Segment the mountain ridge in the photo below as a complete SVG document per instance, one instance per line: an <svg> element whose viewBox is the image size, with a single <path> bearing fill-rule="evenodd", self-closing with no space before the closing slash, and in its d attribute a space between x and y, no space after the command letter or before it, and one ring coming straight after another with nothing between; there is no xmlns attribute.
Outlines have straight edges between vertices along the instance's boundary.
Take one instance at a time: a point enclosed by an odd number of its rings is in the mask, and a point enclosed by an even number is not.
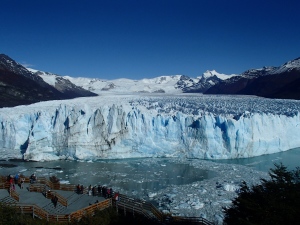
<svg viewBox="0 0 300 225"><path fill-rule="evenodd" d="M254 95L271 98L277 98L300 99L300 91L298 87L300 86L300 57L285 63L280 66L270 66L257 69L249 69L240 74L234 74L228 75L220 73L214 70L207 70L201 75L195 78L190 77L186 75L178 75L160 76L155 78L135 80L125 78L112 80L104 79L80 77L62 76L48 72L41 71L24 67L6 55L0 53L0 98L2 101L0 107L9 107L22 104L29 104L40 101L64 99L93 96L109 93L119 94L134 93L174 94L181 93L223 94L250 95Z"/></svg>
<svg viewBox="0 0 300 225"><path fill-rule="evenodd" d="M96 96L96 94L83 90L80 92L73 86L76 86L72 84L73 88L68 88L65 90L57 88L51 85L46 82L38 75L33 73L20 64L15 61L8 56L4 54L0 54L0 107L11 107L19 105L26 105L34 103L41 101L56 100L67 99L78 97L91 96Z"/></svg>
<svg viewBox="0 0 300 225"><path fill-rule="evenodd" d="M279 98L283 99L287 98L300 100L300 91L298 87L300 86L300 58L296 58L296 59L289 61L278 67L264 67L260 69L254 69L248 70L243 73L239 76L227 79L213 86L203 93L205 94L232 94L251 95L255 95L263 97L274 98Z"/></svg>

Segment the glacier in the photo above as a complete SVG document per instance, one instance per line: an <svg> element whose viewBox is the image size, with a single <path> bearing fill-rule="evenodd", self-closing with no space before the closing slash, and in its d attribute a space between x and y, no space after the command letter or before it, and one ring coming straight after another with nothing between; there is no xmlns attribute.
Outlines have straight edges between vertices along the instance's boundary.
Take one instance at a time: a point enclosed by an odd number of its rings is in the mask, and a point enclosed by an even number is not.
<svg viewBox="0 0 300 225"><path fill-rule="evenodd" d="M300 146L300 141L298 137L300 132L300 118L299 114L300 102L295 100L266 99L254 96L233 96L190 94L176 94L170 95L148 94L133 95L125 94L107 94L100 96L67 100L42 102L26 106L21 106L0 109L0 158L16 158L28 160L43 161L63 159L86 160L146 157L177 157L184 158L217 159L243 158L289 150Z"/></svg>

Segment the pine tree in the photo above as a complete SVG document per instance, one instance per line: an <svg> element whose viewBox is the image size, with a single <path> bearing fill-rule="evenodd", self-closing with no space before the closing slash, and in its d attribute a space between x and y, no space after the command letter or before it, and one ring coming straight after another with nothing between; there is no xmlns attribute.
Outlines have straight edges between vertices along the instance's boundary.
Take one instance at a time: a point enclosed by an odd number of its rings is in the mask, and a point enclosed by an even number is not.
<svg viewBox="0 0 300 225"><path fill-rule="evenodd" d="M261 224L265 225L300 224L300 171L299 167L292 171L288 171L287 167L281 164L275 164L275 169L270 169L269 175L270 175L271 180L261 179L261 184L255 185L249 188L245 181L242 183L239 195L232 202L232 206L229 208L224 208L225 216L224 223L228 225L236 225L240 224L247 225Z"/></svg>

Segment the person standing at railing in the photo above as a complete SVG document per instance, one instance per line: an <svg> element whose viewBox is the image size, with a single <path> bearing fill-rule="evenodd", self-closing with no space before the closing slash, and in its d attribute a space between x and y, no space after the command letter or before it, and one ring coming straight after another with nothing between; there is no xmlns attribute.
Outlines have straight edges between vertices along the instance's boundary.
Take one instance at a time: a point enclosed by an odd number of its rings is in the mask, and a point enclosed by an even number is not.
<svg viewBox="0 0 300 225"><path fill-rule="evenodd" d="M78 184L76 188L77 192L77 194L80 194L81 192L80 184Z"/></svg>
<svg viewBox="0 0 300 225"><path fill-rule="evenodd" d="M35 183L36 181L36 175L33 173L30 177L30 183Z"/></svg>
<svg viewBox="0 0 300 225"><path fill-rule="evenodd" d="M95 196L96 196L96 186L93 186L92 191L92 195Z"/></svg>
<svg viewBox="0 0 300 225"><path fill-rule="evenodd" d="M19 174L16 174L14 178L14 181L16 185L18 185L19 179Z"/></svg>
<svg viewBox="0 0 300 225"><path fill-rule="evenodd" d="M88 195L91 196L92 194L92 188L90 184L88 187Z"/></svg>
<svg viewBox="0 0 300 225"><path fill-rule="evenodd" d="M20 188L23 189L25 180L25 177L21 177L20 180Z"/></svg>
<svg viewBox="0 0 300 225"><path fill-rule="evenodd" d="M104 198L106 198L107 192L107 190L105 186L103 186L102 189L102 194Z"/></svg>
<svg viewBox="0 0 300 225"><path fill-rule="evenodd" d="M111 194L110 190L111 189L107 188L107 198L110 198Z"/></svg>
<svg viewBox="0 0 300 225"><path fill-rule="evenodd" d="M13 177L14 176L10 175L9 183L10 185L9 189L9 193L11 193L12 189L13 189L14 181Z"/></svg>
<svg viewBox="0 0 300 225"><path fill-rule="evenodd" d="M85 193L84 192L84 186L82 184L80 188L81 190L81 194Z"/></svg>
<svg viewBox="0 0 300 225"><path fill-rule="evenodd" d="M119 201L119 193L117 192L115 192L114 197L114 199L116 202Z"/></svg>
<svg viewBox="0 0 300 225"><path fill-rule="evenodd" d="M100 185L99 184L97 190L98 188L98 195L101 196L101 191L102 189Z"/></svg>

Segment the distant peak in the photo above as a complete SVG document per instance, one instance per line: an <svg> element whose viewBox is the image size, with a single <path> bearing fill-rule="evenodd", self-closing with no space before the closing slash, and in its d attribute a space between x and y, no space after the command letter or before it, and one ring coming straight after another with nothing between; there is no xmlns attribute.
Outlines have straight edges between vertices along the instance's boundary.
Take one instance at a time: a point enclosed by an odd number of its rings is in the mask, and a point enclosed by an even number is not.
<svg viewBox="0 0 300 225"><path fill-rule="evenodd" d="M218 77L218 78L223 80L228 79L234 76L238 76L236 74L232 74L230 75L218 73L216 70L206 70L208 71L204 72L202 76L205 78L209 78L214 76Z"/></svg>
<svg viewBox="0 0 300 225"><path fill-rule="evenodd" d="M280 66L276 72L276 73L280 73L285 71L289 71L294 69L298 69L299 71L300 67L300 57L299 57L295 59L287 62L281 66Z"/></svg>

